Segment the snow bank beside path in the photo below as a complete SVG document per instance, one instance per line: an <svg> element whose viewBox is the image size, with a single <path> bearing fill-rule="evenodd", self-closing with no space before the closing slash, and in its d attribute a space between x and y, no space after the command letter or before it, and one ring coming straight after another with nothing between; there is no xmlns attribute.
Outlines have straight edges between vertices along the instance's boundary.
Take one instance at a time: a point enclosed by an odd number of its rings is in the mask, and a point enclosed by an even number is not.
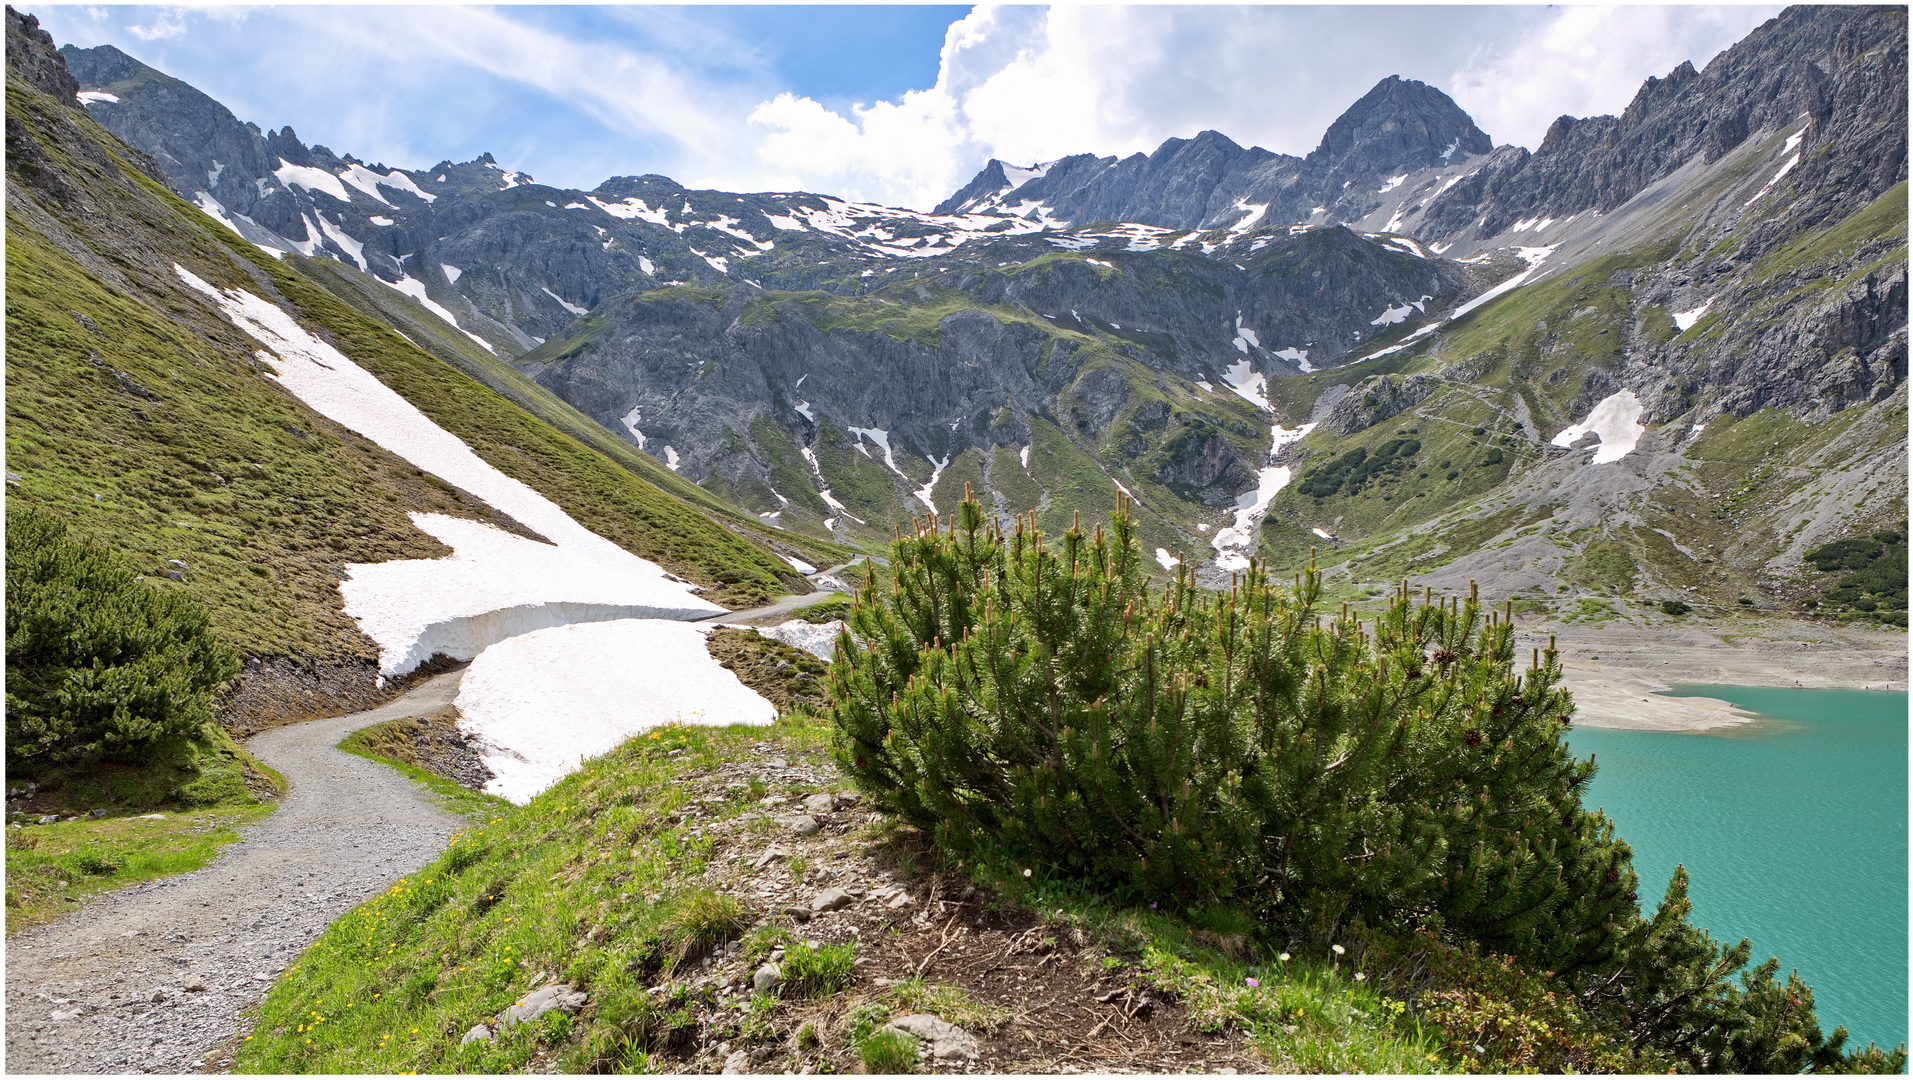
<svg viewBox="0 0 1913 1080"><path fill-rule="evenodd" d="M834 660L838 636L845 626L844 620L833 620L815 624L800 620L790 620L771 627L755 627L757 631L763 636L803 650L827 662Z"/></svg>
<svg viewBox="0 0 1913 1080"><path fill-rule="evenodd" d="M466 671L455 704L461 715L460 728L481 740L484 764L495 774L485 790L522 805L579 766L585 758L601 755L647 729L675 723L717 726L736 724L767 725L775 719L775 706L748 688L708 654L704 635L711 627L659 620L622 620L560 626L524 634L488 647Z"/></svg>
<svg viewBox="0 0 1913 1080"><path fill-rule="evenodd" d="M348 565L341 589L347 612L381 648L381 672L388 676L407 672L439 650L460 660L509 635L562 620L568 608L595 618L699 618L725 610L695 596L687 584L667 577L661 568L592 533L531 487L502 473L343 353L309 334L278 306L242 290L220 291L179 266L174 269L188 285L214 299L229 319L270 351L259 353L282 385L317 412L476 497L549 541L541 544L482 523L433 514L412 514L413 523L455 549L451 558Z"/></svg>

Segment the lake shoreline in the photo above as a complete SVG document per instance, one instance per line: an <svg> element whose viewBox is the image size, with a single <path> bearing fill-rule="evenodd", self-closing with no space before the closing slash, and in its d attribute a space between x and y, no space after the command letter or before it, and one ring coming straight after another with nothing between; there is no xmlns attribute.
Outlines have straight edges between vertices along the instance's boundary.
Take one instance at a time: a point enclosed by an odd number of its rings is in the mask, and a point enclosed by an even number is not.
<svg viewBox="0 0 1913 1080"><path fill-rule="evenodd" d="M1518 629L1518 661L1529 648L1545 647L1552 628L1564 670L1563 683L1576 697L1576 725L1629 730L1702 732L1757 722L1758 717L1717 698L1664 696L1676 686L1694 684L1823 689L1907 690L1908 652L1906 632L1788 620L1766 620L1726 626L1618 626L1550 628L1537 619Z"/></svg>

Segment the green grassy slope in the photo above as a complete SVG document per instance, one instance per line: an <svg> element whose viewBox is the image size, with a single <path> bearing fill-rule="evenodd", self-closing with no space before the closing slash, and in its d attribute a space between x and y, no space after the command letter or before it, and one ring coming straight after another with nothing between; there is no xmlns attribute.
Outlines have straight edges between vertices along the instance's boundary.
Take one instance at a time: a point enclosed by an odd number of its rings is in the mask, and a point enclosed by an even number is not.
<svg viewBox="0 0 1913 1080"><path fill-rule="evenodd" d="M1097 1023L1076 1009L1030 1017L1034 1000L963 972L967 964L918 965L959 923L990 949L1019 931L1054 983L1112 986L1172 1003L1184 1054L1210 1047L1246 1071L1470 1072L1470 1054L1458 1036L1420 1026L1388 995L1319 945L1279 959L1222 922L1106 902L1042 879L979 870L983 891L922 927L894 914L893 931L846 938L841 918L800 924L752 894L764 882L799 880L839 861L860 874L874 861L919 894L931 886L957 897L963 877L935 864L915 837L862 821L803 840L774 829L759 802L768 795L800 799L832 782L751 779L771 755L810 775L830 775L820 722L797 714L769 728L671 728L632 741L586 766L525 806L502 809L457 837L442 857L341 918L274 984L234 1065L234 1072L419 1071L713 1071L732 1049L749 1049L764 1070L870 1071L859 1045L871 1029L894 1017L929 1010L966 1026L1000 1049L1018 1045L1017 1026L1043 1025L1043 1039L1073 1043ZM557 979L586 992L586 1004L461 1046L466 1031L519 1001L539 979ZM761 996L730 982L782 947L786 986ZM990 1058L1014 1071L1048 1069L1041 1058ZM813 966L827 993L797 986L800 963ZM768 844L779 855L766 869L757 857ZM1486 1040L1499 1051L1527 1036Z"/></svg>

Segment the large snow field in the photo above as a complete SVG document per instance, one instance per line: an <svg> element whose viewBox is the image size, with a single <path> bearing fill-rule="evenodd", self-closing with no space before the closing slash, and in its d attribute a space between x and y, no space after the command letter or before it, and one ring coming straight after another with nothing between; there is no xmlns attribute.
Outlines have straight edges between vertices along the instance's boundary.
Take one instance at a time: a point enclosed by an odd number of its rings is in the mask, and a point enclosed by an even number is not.
<svg viewBox="0 0 1913 1080"><path fill-rule="evenodd" d="M675 723L719 726L733 724L767 725L775 719L776 709L708 655L704 635L712 628L673 621L628 619L553 627L519 635L485 649L468 668L454 703L461 715L460 728L479 738L484 762L495 775L485 790L521 805L578 767L585 758L600 755L646 730Z"/></svg>
<svg viewBox="0 0 1913 1080"><path fill-rule="evenodd" d="M340 351L310 335L279 307L243 290L220 291L176 264L176 272L191 287L211 297L234 324L267 348L259 354L282 385L314 410L479 499L550 542L539 543L483 523L434 514L412 514L414 524L455 549L451 558L348 565L341 589L346 611L380 647L382 674L406 673L437 651L466 660L496 640L572 618L696 618L723 612L657 567L589 531L533 488L501 472Z"/></svg>
<svg viewBox="0 0 1913 1080"><path fill-rule="evenodd" d="M1638 421L1642 406L1632 390L1623 390L1604 399L1595 406L1585 420L1562 431L1551 442L1556 447L1568 447L1589 432L1596 433L1601 440L1591 463L1600 464L1617 461L1635 449L1646 429Z"/></svg>

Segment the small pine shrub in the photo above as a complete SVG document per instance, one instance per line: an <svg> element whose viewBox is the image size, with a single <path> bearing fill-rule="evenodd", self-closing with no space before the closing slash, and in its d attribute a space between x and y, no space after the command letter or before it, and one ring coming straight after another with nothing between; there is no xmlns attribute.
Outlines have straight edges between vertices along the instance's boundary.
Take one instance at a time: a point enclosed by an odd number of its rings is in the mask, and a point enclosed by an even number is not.
<svg viewBox="0 0 1913 1080"><path fill-rule="evenodd" d="M1672 616L1682 616L1692 611L1691 605L1677 599L1670 599L1661 601L1660 608L1663 613Z"/></svg>
<svg viewBox="0 0 1913 1080"><path fill-rule="evenodd" d="M1151 589L1127 513L1118 512L1108 533L1072 529L1053 543L1026 524L1004 536L967 500L948 533L924 532L896 543L888 582L860 592L830 678L838 760L880 806L927 831L959 857L1000 857L1127 895L1200 907L1235 905L1316 934L1357 918L1380 924L1436 914L1465 934L1561 970L1610 958L1637 909L1628 852L1603 815L1583 811L1577 793L1593 771L1559 740L1571 707L1552 653L1515 673L1513 626L1472 600L1415 602L1403 591L1373 625L1317 608L1320 577L1311 571L1283 590L1252 570L1227 594L1202 591L1186 572L1161 592Z"/></svg>
<svg viewBox="0 0 1913 1080"><path fill-rule="evenodd" d="M10 513L6 528L7 572L6 748L9 766L79 762L101 758L139 760L168 739L194 736L212 721L216 693L240 671L236 654L211 634L205 611L188 597L140 583L110 552L70 535L61 520L26 508Z"/></svg>
<svg viewBox="0 0 1913 1080"><path fill-rule="evenodd" d="M1022 519L1007 536L967 497L946 533L930 528L897 540L885 580L872 576L856 598L829 677L837 759L879 807L923 829L952 854L1081 881L1119 897L1173 901L1219 940L1250 924L1320 941L1362 924L1400 934L1430 928L1546 975L1439 1002L1447 1038L1502 1031L1489 1057L1512 1068L1618 1067L1669 1060L1702 1071L1899 1070L1905 1051L1844 1052L1845 1031L1822 1036L1804 982L1777 980L1777 960L1746 971L1749 942L1726 948L1689 923L1686 874L1678 869L1654 915L1643 918L1629 849L1603 814L1583 809L1579 793L1594 771L1561 741L1574 710L1554 650L1536 650L1526 671L1515 671L1513 620L1484 611L1477 600L1413 600L1403 588L1372 623L1318 609L1320 577L1312 570L1279 589L1253 566L1224 594L1198 589L1186 569L1160 591L1150 584L1130 519L1120 506L1107 532L1073 528L1052 543ZM1627 1039L1576 1043L1589 1022ZM793 947L790 960L816 966L808 950Z"/></svg>
<svg viewBox="0 0 1913 1080"><path fill-rule="evenodd" d="M1829 608L1860 612L1865 617L1903 625L1907 606L1907 551L1903 535L1896 530L1880 530L1868 536L1853 537L1827 544L1806 553L1804 560L1822 573L1842 575L1826 588L1820 600Z"/></svg>

